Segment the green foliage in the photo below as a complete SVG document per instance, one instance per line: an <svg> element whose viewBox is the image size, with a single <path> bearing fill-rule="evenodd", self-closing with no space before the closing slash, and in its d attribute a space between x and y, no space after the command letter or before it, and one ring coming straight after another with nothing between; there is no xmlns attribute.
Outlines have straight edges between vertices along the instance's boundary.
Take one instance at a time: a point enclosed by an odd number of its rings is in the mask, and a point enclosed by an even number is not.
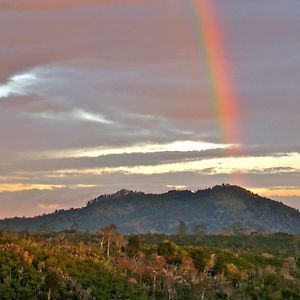
<svg viewBox="0 0 300 300"><path fill-rule="evenodd" d="M181 254L179 248L173 243L167 240L158 245L157 250L158 255L160 255L164 257L164 258L169 264L173 264L177 265L181 264L182 260Z"/></svg>
<svg viewBox="0 0 300 300"><path fill-rule="evenodd" d="M137 255L137 254L141 249L140 239L139 236L135 235L131 236L129 236L128 241L127 249L127 253L129 257L133 257Z"/></svg>
<svg viewBox="0 0 300 300"><path fill-rule="evenodd" d="M209 250L203 248L199 249L199 248L192 247L191 249L190 247L190 254L193 260L193 262L195 266L199 272L204 272L205 267L209 259L210 255L210 254Z"/></svg>
<svg viewBox="0 0 300 300"><path fill-rule="evenodd" d="M107 226L95 235L71 230L59 233L40 233L36 234L0 232L0 300L23 299L49 299L78 300L99 299L103 300L120 299L136 300L147 299L159 300L170 299L190 300L205 299L260 299L264 300L277 299L299 299L300 291L300 271L298 261L297 247L291 250L291 245L297 246L298 236L269 235L257 240L252 238L252 242L258 248L248 247L248 236L238 236L239 244L234 236L217 238L204 236L197 243L189 244L189 235L183 239L177 236L167 236L146 235L123 236L117 232L115 226ZM110 242L110 254L108 257L106 248ZM105 251L101 251L101 242ZM279 244L284 239L286 244ZM175 243L176 238L181 244Z"/></svg>
<svg viewBox="0 0 300 300"><path fill-rule="evenodd" d="M223 275L225 271L225 260L224 253L220 253L222 254L217 255L215 263L211 271L211 275L214 276L219 275Z"/></svg>

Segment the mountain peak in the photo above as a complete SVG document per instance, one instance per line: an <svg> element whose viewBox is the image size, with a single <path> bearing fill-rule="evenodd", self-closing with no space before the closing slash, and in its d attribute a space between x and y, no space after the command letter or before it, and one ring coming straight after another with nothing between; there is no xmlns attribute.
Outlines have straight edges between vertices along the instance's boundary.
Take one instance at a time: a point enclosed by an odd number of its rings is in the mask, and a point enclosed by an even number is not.
<svg viewBox="0 0 300 300"><path fill-rule="evenodd" d="M220 191L228 190L235 191L240 191L249 192L248 190L240 186L236 185L227 184L223 183L223 184L213 186L211 189L211 190L215 190L215 191L219 190Z"/></svg>
<svg viewBox="0 0 300 300"><path fill-rule="evenodd" d="M236 185L227 184L223 183L223 184L213 186L212 188L209 188L205 190L198 190L197 192L201 193L207 191L218 193L227 193L238 194L243 195L241 194L247 195L258 196L249 190L240 186Z"/></svg>
<svg viewBox="0 0 300 300"><path fill-rule="evenodd" d="M135 191L124 189L122 189L116 192L117 193L111 194L112 199L113 198L117 198L126 196L130 194L133 194L134 192Z"/></svg>
<svg viewBox="0 0 300 300"><path fill-rule="evenodd" d="M126 189L122 189L113 194L109 195L111 199L112 198L120 198L130 195L144 194L141 192Z"/></svg>
<svg viewBox="0 0 300 300"><path fill-rule="evenodd" d="M0 220L0 229L6 229L36 231L45 224L53 230L61 230L71 228L73 224L77 224L81 230L95 231L112 223L117 225L120 231L129 233L134 232L149 232L174 233L180 221L184 221L189 228L201 224L205 226L209 232L219 232L233 224L240 224L252 231L263 229L268 232L276 232L281 231L291 233L300 233L300 214L297 210L272 200L258 196L241 187L227 184L221 184L205 190L199 190L195 193L190 191L172 191L160 194L150 194L124 189L110 195L103 195L88 202L86 206L75 210L68 210L31 218L19 218Z"/></svg>

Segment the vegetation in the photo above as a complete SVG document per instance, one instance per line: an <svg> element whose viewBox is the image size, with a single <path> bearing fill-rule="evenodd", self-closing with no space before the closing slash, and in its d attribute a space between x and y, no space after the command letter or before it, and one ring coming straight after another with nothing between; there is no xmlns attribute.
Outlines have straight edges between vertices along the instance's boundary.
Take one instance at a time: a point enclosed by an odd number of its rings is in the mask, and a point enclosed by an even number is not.
<svg viewBox="0 0 300 300"><path fill-rule="evenodd" d="M284 234L268 234L254 233L250 235L230 236L204 235L204 227L195 228L194 235L187 235L184 231L179 230L178 235L147 234L143 235L121 235L114 224L93 233L71 230L61 232L27 233L0 232L0 299L109 299L176 299L180 300L205 299L300 299L300 264L299 258L300 236ZM180 223L179 229L184 229L184 224Z"/></svg>

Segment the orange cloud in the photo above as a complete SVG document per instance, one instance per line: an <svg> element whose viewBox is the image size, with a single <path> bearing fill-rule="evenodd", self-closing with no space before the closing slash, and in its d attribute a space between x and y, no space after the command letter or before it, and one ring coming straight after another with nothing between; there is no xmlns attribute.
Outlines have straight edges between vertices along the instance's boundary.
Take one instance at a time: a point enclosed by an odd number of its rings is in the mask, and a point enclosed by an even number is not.
<svg viewBox="0 0 300 300"><path fill-rule="evenodd" d="M56 203L48 203L50 204L42 203L37 203L37 207L39 208L46 209L51 209L49 210L58 209L60 206L60 204Z"/></svg>
<svg viewBox="0 0 300 300"><path fill-rule="evenodd" d="M0 192L13 192L29 190L35 190L33 189L42 190L50 190L58 188L63 188L66 186L64 185L55 185L37 184L30 184L14 183L10 184L9 183L5 184L0 184Z"/></svg>
<svg viewBox="0 0 300 300"><path fill-rule="evenodd" d="M281 197L292 197L299 196L300 198L300 188L298 187L274 187L272 188L250 188L251 191L260 195L267 197L276 197L274 196Z"/></svg>

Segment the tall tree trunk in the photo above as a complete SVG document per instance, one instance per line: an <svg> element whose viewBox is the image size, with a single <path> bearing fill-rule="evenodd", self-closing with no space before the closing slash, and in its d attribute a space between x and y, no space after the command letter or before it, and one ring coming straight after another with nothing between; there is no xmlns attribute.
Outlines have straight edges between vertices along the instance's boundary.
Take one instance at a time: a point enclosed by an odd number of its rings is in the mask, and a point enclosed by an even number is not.
<svg viewBox="0 0 300 300"><path fill-rule="evenodd" d="M111 237L109 232L107 244L107 257L110 257L110 241Z"/></svg>
<svg viewBox="0 0 300 300"><path fill-rule="evenodd" d="M142 275L140 272L139 276L139 280L140 290L142 287Z"/></svg>
<svg viewBox="0 0 300 300"><path fill-rule="evenodd" d="M103 252L104 238L104 237L105 236L103 236L100 242L100 253L102 256Z"/></svg>
<svg viewBox="0 0 300 300"><path fill-rule="evenodd" d="M154 275L153 278L153 289L155 292L156 288L156 275Z"/></svg>

